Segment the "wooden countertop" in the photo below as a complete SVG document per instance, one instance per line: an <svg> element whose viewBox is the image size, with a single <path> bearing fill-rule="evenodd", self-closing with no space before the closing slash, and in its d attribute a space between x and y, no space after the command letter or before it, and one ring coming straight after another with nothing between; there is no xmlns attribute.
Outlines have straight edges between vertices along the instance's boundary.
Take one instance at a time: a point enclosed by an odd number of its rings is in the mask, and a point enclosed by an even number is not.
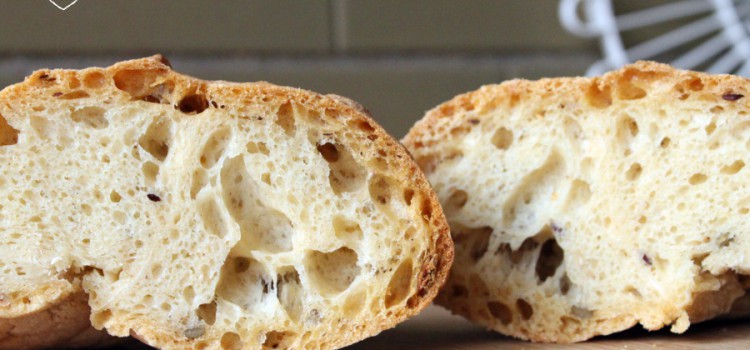
<svg viewBox="0 0 750 350"><path fill-rule="evenodd" d="M606 337L602 337L586 342L574 344L538 344L516 340L496 333L487 331L464 320L463 318L451 315L442 308L431 306L420 315L388 331L347 348L347 350L367 350L382 349L395 350L418 349L441 350L537 350L542 349L567 350L662 349L674 349L687 350L702 349L741 350L750 349L750 320L717 322L694 325L683 335L672 334L666 329L655 332L649 332L639 328Z"/></svg>
<svg viewBox="0 0 750 350"><path fill-rule="evenodd" d="M421 349L430 350L544 350L586 350L667 349L694 350L698 349L725 350L741 350L750 349L750 320L713 322L694 325L683 335L675 335L666 330L650 332L638 328L607 337L601 337L587 342L575 344L536 344L517 340L487 331L464 320L463 318L451 315L442 308L431 306L420 315L390 330L346 348L346 350L417 350ZM145 350L150 349L134 342L117 348L117 350Z"/></svg>

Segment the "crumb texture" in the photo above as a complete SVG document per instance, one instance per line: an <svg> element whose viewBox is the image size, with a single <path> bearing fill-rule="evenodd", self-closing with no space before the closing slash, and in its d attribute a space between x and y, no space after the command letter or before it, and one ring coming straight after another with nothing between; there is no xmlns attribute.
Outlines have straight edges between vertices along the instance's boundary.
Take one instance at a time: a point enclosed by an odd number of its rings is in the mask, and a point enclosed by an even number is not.
<svg viewBox="0 0 750 350"><path fill-rule="evenodd" d="M626 329L638 323L651 330L671 326L673 332L683 333L689 325L741 308L748 285L750 237L750 184L746 177L750 136L750 85L742 78L681 71L657 63L641 62L597 78L563 78L534 81L517 80L484 87L438 106L412 129L404 141L433 184L448 217L456 247L456 264L438 302L455 312L500 332L522 338L547 342L573 342Z"/></svg>
<svg viewBox="0 0 750 350"><path fill-rule="evenodd" d="M449 268L452 252L447 227L432 190L405 151L365 114L336 98L264 83L242 84L207 82L176 74L156 57L121 63L106 69L40 71L0 93L0 286L0 348L12 342L14 349L35 347L22 336L24 316L55 307L74 294L82 307L69 307L64 318L90 320L92 326L118 336L133 336L162 349L242 349L337 348L377 333L420 311L435 295Z"/></svg>

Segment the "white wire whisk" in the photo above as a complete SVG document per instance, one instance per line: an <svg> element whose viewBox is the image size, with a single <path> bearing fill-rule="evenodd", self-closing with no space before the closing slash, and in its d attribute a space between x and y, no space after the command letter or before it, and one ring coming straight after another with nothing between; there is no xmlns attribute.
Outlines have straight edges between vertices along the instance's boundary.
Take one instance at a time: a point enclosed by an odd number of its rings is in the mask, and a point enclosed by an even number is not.
<svg viewBox="0 0 750 350"><path fill-rule="evenodd" d="M675 58L669 63L677 68L692 69L699 67L710 73L731 73L750 77L750 37L748 33L750 22L750 0L684 0L623 14L615 14L611 0L561 0L559 6L559 16L564 27L573 34L583 37L599 37L604 56L587 70L587 75L597 75L637 60L653 59L667 52L676 53ZM622 33L632 30L690 17L699 18L666 33L629 47L623 44ZM683 45L693 42L697 45L685 49ZM579 17L578 12L581 8L585 19Z"/></svg>

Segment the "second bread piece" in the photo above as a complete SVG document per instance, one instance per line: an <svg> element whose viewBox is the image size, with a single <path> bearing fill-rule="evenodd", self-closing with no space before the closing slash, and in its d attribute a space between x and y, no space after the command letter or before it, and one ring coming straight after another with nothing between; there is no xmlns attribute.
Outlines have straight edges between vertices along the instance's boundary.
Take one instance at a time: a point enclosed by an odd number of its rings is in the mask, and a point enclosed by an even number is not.
<svg viewBox="0 0 750 350"><path fill-rule="evenodd" d="M433 191L407 152L351 100L265 83L242 84L204 81L176 73L158 57L119 63L106 69L42 70L0 93L0 342L0 349L22 349L90 344L100 338L89 330L89 323L116 336L132 335L161 349L329 349L345 346L395 325L428 305L445 278L453 254L446 222Z"/></svg>
<svg viewBox="0 0 750 350"><path fill-rule="evenodd" d="M682 71L654 63L638 63L598 78L568 78L508 82L461 95L429 112L411 131L404 141L431 180L447 214L456 244L456 262L438 302L455 312L503 333L534 341L571 342L624 330L639 323L651 331L666 326L681 334L690 324L715 317L742 306L750 272L750 180L746 164L750 163L750 83L743 78Z"/></svg>

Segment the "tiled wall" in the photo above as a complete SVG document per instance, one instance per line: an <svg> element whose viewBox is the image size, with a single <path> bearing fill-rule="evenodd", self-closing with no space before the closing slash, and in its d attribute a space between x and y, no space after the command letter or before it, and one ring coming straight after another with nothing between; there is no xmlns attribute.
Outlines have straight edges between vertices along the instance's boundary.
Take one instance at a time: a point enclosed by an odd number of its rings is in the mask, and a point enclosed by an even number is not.
<svg viewBox="0 0 750 350"><path fill-rule="evenodd" d="M387 129L399 138L429 108L455 95L486 84L517 77L530 78L560 75L580 75L599 54L597 42L573 37L563 30L557 19L557 0L179 0L80 0L63 13L45 0L3 0L0 5L0 84L6 85L20 80L34 69L44 67L81 67L89 65L107 65L120 59L160 53L166 54L177 69L202 78L241 81L263 80L351 97L367 106ZM63 6L71 0L55 0Z"/></svg>

